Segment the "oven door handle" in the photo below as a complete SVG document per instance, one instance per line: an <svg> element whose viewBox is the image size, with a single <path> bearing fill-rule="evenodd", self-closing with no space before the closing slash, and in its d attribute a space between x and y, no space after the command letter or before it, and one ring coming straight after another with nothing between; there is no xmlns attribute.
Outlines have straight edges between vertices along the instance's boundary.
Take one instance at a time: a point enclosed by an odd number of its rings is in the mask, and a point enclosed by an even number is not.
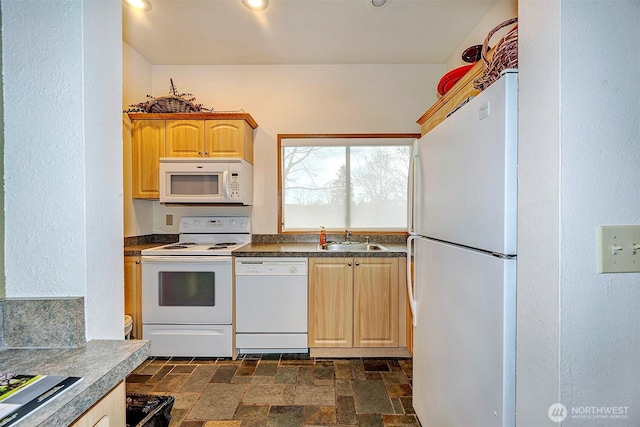
<svg viewBox="0 0 640 427"><path fill-rule="evenodd" d="M142 263L148 262L153 263L159 263L176 262L183 263L202 263L213 264L230 263L233 257L229 256L172 256L142 256L141 259Z"/></svg>

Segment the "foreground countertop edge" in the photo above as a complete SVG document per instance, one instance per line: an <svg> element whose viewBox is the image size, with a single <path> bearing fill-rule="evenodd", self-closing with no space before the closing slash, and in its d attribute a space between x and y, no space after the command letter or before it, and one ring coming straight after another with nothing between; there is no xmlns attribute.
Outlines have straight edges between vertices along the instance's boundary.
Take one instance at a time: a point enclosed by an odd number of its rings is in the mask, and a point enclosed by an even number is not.
<svg viewBox="0 0 640 427"><path fill-rule="evenodd" d="M0 365L3 372L52 375L79 376L84 378L68 390L53 399L24 418L20 425L25 427L36 426L69 425L89 409L136 368L150 356L150 342L145 340L92 340L77 348L23 349L7 349L0 351Z"/></svg>

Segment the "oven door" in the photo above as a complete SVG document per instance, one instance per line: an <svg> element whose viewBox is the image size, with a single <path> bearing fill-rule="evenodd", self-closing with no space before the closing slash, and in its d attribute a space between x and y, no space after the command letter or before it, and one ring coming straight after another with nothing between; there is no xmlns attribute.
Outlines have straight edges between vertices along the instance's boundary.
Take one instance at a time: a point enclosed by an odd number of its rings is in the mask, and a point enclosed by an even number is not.
<svg viewBox="0 0 640 427"><path fill-rule="evenodd" d="M231 324L232 318L232 257L226 256L142 256L142 312L143 324Z"/></svg>

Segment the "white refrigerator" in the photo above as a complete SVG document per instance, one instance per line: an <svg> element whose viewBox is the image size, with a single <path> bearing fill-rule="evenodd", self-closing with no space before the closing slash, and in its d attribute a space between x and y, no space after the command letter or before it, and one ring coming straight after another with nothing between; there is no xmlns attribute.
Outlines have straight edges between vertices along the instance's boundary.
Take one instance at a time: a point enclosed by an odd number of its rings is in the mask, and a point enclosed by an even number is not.
<svg viewBox="0 0 640 427"><path fill-rule="evenodd" d="M516 283L517 181L517 71L509 71L414 144L409 183L409 231L407 265L410 301L414 322L413 389L413 406L423 427L460 427L515 426ZM411 260L413 260L413 282L411 276Z"/></svg>

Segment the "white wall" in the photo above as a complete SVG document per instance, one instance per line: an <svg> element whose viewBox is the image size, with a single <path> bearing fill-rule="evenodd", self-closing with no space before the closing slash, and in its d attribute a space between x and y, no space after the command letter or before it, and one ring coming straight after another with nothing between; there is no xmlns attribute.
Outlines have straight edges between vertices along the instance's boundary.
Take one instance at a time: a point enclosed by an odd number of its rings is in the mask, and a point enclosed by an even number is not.
<svg viewBox="0 0 640 427"><path fill-rule="evenodd" d="M559 74L560 36L559 1L544 2L519 0L519 128L518 242L517 283L517 425L536 427L550 425L547 408L559 400L558 380L560 255L559 250L561 243L559 211L560 199L559 177L560 161L560 95Z"/></svg>
<svg viewBox="0 0 640 427"><path fill-rule="evenodd" d="M122 239L122 157L120 120L121 90L121 4L109 0L50 2L26 0L4 0L2 4L5 135L5 248L6 297L85 297L87 338L122 338L123 292Z"/></svg>
<svg viewBox="0 0 640 427"><path fill-rule="evenodd" d="M419 133L420 129L416 121L436 99L436 85L444 70L443 65L359 65L337 66L309 65L280 65L276 66L153 66L153 96L167 95L171 77L179 91L193 93L198 103L223 111L243 109L255 119L259 126L255 134L254 155L254 168L255 182L252 215L253 234L277 233L277 134L282 133L367 133L400 132ZM187 212L183 208L177 211L154 202L154 233L177 233L177 220L172 228L165 225L164 214L176 212L176 218ZM217 213L221 212L208 208L195 211Z"/></svg>
<svg viewBox="0 0 640 427"><path fill-rule="evenodd" d="M563 2L561 12L561 98L561 228L562 244L560 248L561 269L560 390L562 400L566 406L628 406L633 421L628 425L640 425L640 273L603 275L596 272L596 227L602 224L640 224L640 105L639 101L640 41L640 1L609 1L587 2L572 0ZM579 419L566 425L602 425L600 420L584 421ZM594 52L598 53L596 62L590 59Z"/></svg>
<svg viewBox="0 0 640 427"><path fill-rule="evenodd" d="M85 244L86 250L84 258L77 262L86 264L86 278L85 303L87 339L121 339L123 334L124 296L124 276L122 256L123 234L123 172L122 129L120 125L122 92L122 76L121 5L117 2L106 0L84 0L83 5L82 25L83 37L83 116L72 120L83 120L84 166L84 190L85 200L84 221L86 225ZM67 163L74 159L64 158Z"/></svg>
<svg viewBox="0 0 640 427"><path fill-rule="evenodd" d="M124 223L124 235L128 237L153 234L153 205L151 201L132 199L132 185L131 130L130 126L131 122L126 114L122 114L123 165L124 187L123 193L124 197L123 209ZM122 110L126 110L130 105L146 101L146 95L152 93L151 83L152 71L151 64L135 50L126 43L122 41L122 71L123 85Z"/></svg>
<svg viewBox="0 0 640 427"><path fill-rule="evenodd" d="M640 116L638 72L640 65L638 54L640 3L636 1L552 1L520 0L520 152L518 292L518 426L556 425L547 418L547 407L556 401L564 404L570 413L563 426L640 425L640 384L638 377L640 362L640 274L597 274L596 228L600 224L640 224L638 197L640 186L638 132ZM627 418L620 420L571 418L573 408L628 407Z"/></svg>

